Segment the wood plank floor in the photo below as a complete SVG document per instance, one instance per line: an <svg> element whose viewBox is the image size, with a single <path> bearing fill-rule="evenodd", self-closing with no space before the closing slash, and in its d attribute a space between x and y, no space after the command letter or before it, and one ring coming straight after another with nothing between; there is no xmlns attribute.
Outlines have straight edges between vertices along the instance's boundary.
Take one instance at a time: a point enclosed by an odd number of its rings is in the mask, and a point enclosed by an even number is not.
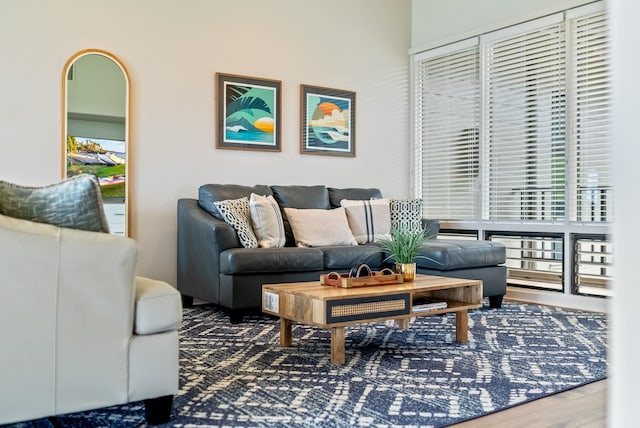
<svg viewBox="0 0 640 428"><path fill-rule="evenodd" d="M540 399L483 417L453 425L457 428L493 428L498 427L521 428L543 427L566 428L582 427L597 428L606 426L606 402L607 398L606 379L561 393Z"/></svg>

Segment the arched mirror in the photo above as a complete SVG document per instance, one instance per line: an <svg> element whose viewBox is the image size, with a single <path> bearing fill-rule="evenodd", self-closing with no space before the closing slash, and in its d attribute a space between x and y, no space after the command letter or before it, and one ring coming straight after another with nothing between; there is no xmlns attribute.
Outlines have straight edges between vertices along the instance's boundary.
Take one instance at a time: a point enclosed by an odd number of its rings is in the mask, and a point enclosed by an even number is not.
<svg viewBox="0 0 640 428"><path fill-rule="evenodd" d="M113 55L102 50L90 49L76 53L68 60L63 71L63 178L69 177L82 173L94 174L98 178L102 192L105 210L111 233L130 236L130 199L129 195L131 143L129 129L130 118L129 110L130 83L125 66Z"/></svg>

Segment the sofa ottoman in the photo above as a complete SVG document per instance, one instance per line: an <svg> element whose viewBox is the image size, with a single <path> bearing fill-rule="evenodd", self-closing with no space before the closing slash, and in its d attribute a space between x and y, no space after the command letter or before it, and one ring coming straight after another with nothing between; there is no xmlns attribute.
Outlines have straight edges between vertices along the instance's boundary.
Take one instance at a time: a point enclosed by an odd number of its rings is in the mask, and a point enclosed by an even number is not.
<svg viewBox="0 0 640 428"><path fill-rule="evenodd" d="M506 266L502 265L506 262L506 252L503 244L490 241L476 240L431 239L424 244L419 252L422 257L416 259L417 273L424 274L469 279L479 279L483 281L483 294L489 297L490 308L500 308L503 296L506 291Z"/></svg>

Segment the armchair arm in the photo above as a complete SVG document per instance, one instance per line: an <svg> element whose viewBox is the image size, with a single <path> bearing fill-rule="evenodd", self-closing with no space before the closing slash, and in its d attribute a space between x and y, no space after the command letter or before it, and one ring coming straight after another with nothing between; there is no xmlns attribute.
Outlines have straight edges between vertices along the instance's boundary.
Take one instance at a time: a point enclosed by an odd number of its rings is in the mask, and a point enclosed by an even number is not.
<svg viewBox="0 0 640 428"><path fill-rule="evenodd" d="M136 277L135 312L135 318L134 333L140 335L148 335L173 330L177 330L182 319L182 310L179 292L167 283L142 277Z"/></svg>
<svg viewBox="0 0 640 428"><path fill-rule="evenodd" d="M179 199L177 210L177 258L177 284L179 292L185 295L202 299L214 303L219 303L220 253L226 249L242 247L234 229L226 223L217 219L201 208L195 199Z"/></svg>

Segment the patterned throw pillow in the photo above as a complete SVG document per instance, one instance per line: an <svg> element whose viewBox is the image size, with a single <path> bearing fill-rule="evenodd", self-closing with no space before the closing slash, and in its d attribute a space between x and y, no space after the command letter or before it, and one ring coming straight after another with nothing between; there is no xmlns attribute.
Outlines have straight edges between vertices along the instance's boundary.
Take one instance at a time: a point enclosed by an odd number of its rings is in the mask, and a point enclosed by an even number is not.
<svg viewBox="0 0 640 428"><path fill-rule="evenodd" d="M41 187L31 187L18 185L0 180L0 214L16 218L68 228L109 233L109 227L104 211L101 191L97 178L89 174L82 174L64 180L58 183Z"/></svg>
<svg viewBox="0 0 640 428"><path fill-rule="evenodd" d="M390 203L391 229L401 229L411 231L422 231L422 199L404 200L396 200L392 199Z"/></svg>
<svg viewBox="0 0 640 428"><path fill-rule="evenodd" d="M250 217L249 199L245 197L239 199L216 201L214 203L226 223L230 224L236 231L242 245L246 248L257 248L258 244L257 239L252 228Z"/></svg>
<svg viewBox="0 0 640 428"><path fill-rule="evenodd" d="M389 239L391 226L390 213L390 203L389 199L362 200L353 200L343 199L340 203L346 211L349 226L356 240L360 244L375 242L382 238Z"/></svg>
<svg viewBox="0 0 640 428"><path fill-rule="evenodd" d="M284 247L286 239L282 216L279 206L272 195L263 196L252 193L249 200L251 223L258 242L259 247L268 248Z"/></svg>

